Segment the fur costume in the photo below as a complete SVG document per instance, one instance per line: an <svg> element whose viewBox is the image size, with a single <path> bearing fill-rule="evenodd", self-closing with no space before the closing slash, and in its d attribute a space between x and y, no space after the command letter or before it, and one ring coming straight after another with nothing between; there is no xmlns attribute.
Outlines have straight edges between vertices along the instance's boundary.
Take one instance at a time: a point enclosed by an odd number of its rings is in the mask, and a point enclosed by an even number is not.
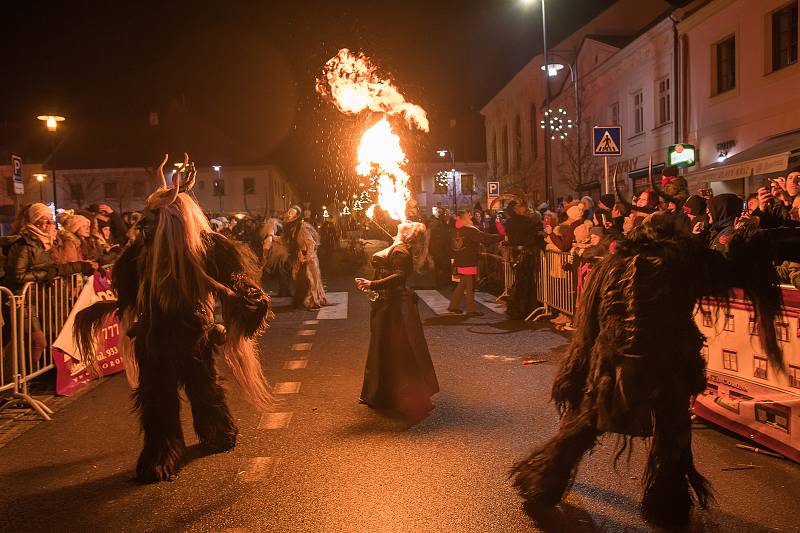
<svg viewBox="0 0 800 533"><path fill-rule="evenodd" d="M562 416L559 433L512 468L514 482L530 510L556 505L569 489L581 460L604 432L623 435L621 454L631 443L631 437L652 437L644 480L643 517L651 523L666 527L686 524L694 501L705 508L711 496L707 481L693 466L691 444L690 399L706 389L705 362L700 354L704 338L692 319L696 304L711 296L727 303L732 288L741 288L753 304L763 349L777 369L783 368L782 354L775 335L774 322L782 303L772 261L784 254L797 255L800 232L788 233L782 230L761 230L735 236L727 256L709 249L700 240L692 238L688 219L681 213L659 212L651 216L593 270L579 304L576 335L555 379L551 395Z"/></svg>
<svg viewBox="0 0 800 533"><path fill-rule="evenodd" d="M144 435L144 446L137 463L136 477L139 482L154 482L173 478L184 463L185 447L180 420L180 387L184 390L191 406L194 428L202 445L215 452L229 450L235 446L238 430L227 405L214 362L214 352L220 352L253 404L261 408L270 404L271 399L262 371L254 340L267 326L270 302L255 280L257 270L253 256L245 247L211 231L206 219L196 202L187 194L194 184L195 171L187 156L184 165L173 177L173 187L168 188L160 166L161 186L149 196L136 240L130 243L113 267L112 284L119 298L115 301L100 302L79 313L75 321L74 334L83 354L91 354L105 317L114 312L120 319L121 349L129 379L135 387L134 398ZM215 304L219 305L225 326L215 324Z"/></svg>
<svg viewBox="0 0 800 533"><path fill-rule="evenodd" d="M327 304L317 253L320 242L319 234L312 226L302 220L300 208L295 206L289 209L284 227L283 239L289 253L288 257L291 267L291 272L294 283L294 302L297 307L301 306L308 310L316 309Z"/></svg>

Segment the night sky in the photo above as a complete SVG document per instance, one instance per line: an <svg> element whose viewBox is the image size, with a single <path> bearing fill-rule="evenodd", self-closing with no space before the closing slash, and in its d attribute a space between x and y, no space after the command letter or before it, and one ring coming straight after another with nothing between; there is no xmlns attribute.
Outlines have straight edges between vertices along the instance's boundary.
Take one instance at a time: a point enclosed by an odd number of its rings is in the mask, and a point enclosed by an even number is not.
<svg viewBox="0 0 800 533"><path fill-rule="evenodd" d="M479 110L541 47L541 15L538 7L523 7L519 0L360 2L294 1L288 2L80 2L17 2L5 8L5 81L0 88L0 148L23 153L27 160L41 161L49 155L46 133L34 116L54 111L67 117L58 154L59 167L151 166L161 152L187 150L201 164L278 163L316 201L321 190L353 182L354 151L364 126L375 121L374 116L344 117L314 93L314 80L325 61L341 47L364 51L390 76L409 100L426 108L432 121L429 136L410 134L404 139L411 160L434 160L433 149L440 145L452 146L459 160L485 160L482 121ZM567 35L611 3L607 0L549 0L548 27L552 43ZM148 114L159 112L159 127L148 126Z"/></svg>

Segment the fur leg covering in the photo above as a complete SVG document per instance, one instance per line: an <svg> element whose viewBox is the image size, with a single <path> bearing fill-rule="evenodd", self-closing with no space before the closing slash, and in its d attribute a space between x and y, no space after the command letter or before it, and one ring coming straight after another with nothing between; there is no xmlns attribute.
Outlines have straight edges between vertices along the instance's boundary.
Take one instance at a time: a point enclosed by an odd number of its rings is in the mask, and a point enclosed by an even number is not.
<svg viewBox="0 0 800 533"><path fill-rule="evenodd" d="M526 505L535 506L554 506L562 499L572 483L579 463L585 453L593 448L599 435L591 412L585 411L573 416L568 412L562 420L561 427L555 436L525 459L515 464L511 472L516 487L526 501Z"/></svg>
<svg viewBox="0 0 800 533"><path fill-rule="evenodd" d="M82 310L76 314L73 326L73 336L75 344L78 348L84 363L89 365L96 370L96 360L94 355L97 350L97 343L101 336L101 331L105 320L111 315L117 311L117 301L100 301Z"/></svg>
<svg viewBox="0 0 800 533"><path fill-rule="evenodd" d="M144 435L144 447L139 457L136 469L136 480L142 483L149 483L172 479L184 464L185 444L180 421L180 402L178 392L178 380L169 364L156 364L171 359L168 354L149 354L153 356L146 363L139 359L140 377L139 387L134 391L135 409L139 412L140 420Z"/></svg>
<svg viewBox="0 0 800 533"><path fill-rule="evenodd" d="M694 493L701 508L706 509L712 495L708 481L694 468L691 446L691 421L688 409L687 395L680 399L679 393L664 393L655 406L655 431L648 459L647 469L645 475L645 489L642 505L642 514L645 520L660 527L671 528L683 526L688 523L690 511L694 503L690 487Z"/></svg>
<svg viewBox="0 0 800 533"><path fill-rule="evenodd" d="M184 375L184 384L186 393L191 405L194 428L201 444L214 452L220 452L229 450L235 447L238 430L226 402L224 388L219 384L212 351L209 346L204 351L199 359L194 359L189 363Z"/></svg>

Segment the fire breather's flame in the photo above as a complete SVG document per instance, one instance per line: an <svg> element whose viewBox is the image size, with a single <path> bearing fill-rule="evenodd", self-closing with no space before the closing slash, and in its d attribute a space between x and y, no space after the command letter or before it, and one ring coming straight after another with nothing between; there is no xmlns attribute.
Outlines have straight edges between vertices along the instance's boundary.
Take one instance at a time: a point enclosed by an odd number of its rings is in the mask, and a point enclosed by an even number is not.
<svg viewBox="0 0 800 533"><path fill-rule="evenodd" d="M339 110L349 114L356 114L366 109L387 114L391 116L400 115L406 120L410 127L415 127L426 132L430 129L426 112L419 106L406 101L397 88L388 80L380 76L376 67L363 53L355 54L344 47L324 65L322 78L317 78L317 91L321 94L331 97Z"/></svg>
<svg viewBox="0 0 800 533"><path fill-rule="evenodd" d="M356 114L367 109L384 114L383 118L365 132L359 144L357 171L359 175L372 177L378 193L378 205L395 220L406 221L406 207L411 197L408 187L409 176L403 168L408 162L400 144L400 137L393 132L387 116L402 116L410 127L427 132L430 128L426 113L420 106L408 102L393 84L379 75L376 67L364 54L354 54L347 49L342 49L327 62L323 70L323 78L317 80L317 89L320 94L330 97L341 112L349 114ZM369 217L373 219L375 204L366 211Z"/></svg>
<svg viewBox="0 0 800 533"><path fill-rule="evenodd" d="M400 145L400 137L393 132L390 124L387 119L383 118L364 133L358 148L358 164L356 168L357 173L363 176L369 176L375 173L378 196L378 203L382 209L388 213L391 218L401 221L406 221L405 211L411 196L408 187L409 176L402 167L407 162L406 157Z"/></svg>

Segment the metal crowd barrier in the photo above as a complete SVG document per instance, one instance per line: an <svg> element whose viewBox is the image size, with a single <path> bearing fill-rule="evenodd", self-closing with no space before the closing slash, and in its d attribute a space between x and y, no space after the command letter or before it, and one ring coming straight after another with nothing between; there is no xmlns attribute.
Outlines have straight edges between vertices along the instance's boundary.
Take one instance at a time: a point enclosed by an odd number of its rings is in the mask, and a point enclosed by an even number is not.
<svg viewBox="0 0 800 533"><path fill-rule="evenodd" d="M577 273L575 268L566 269L563 267L574 260L570 253L550 250L545 250L540 257L540 266L537 287L537 298L542 305L531 312L525 320L532 321L551 315L553 310L572 316L574 316L577 296Z"/></svg>
<svg viewBox="0 0 800 533"><path fill-rule="evenodd" d="M0 306L3 310L3 321L9 320L10 325L0 333L0 395L10 391L4 404L0 406L0 411L11 405L26 404L46 420L50 420L51 410L42 402L31 396L29 384L35 378L55 368L52 345L63 326L84 284L84 277L79 273L66 278L57 278L48 283L38 283L30 282L24 285L19 295L13 295L6 287L0 287Z"/></svg>

